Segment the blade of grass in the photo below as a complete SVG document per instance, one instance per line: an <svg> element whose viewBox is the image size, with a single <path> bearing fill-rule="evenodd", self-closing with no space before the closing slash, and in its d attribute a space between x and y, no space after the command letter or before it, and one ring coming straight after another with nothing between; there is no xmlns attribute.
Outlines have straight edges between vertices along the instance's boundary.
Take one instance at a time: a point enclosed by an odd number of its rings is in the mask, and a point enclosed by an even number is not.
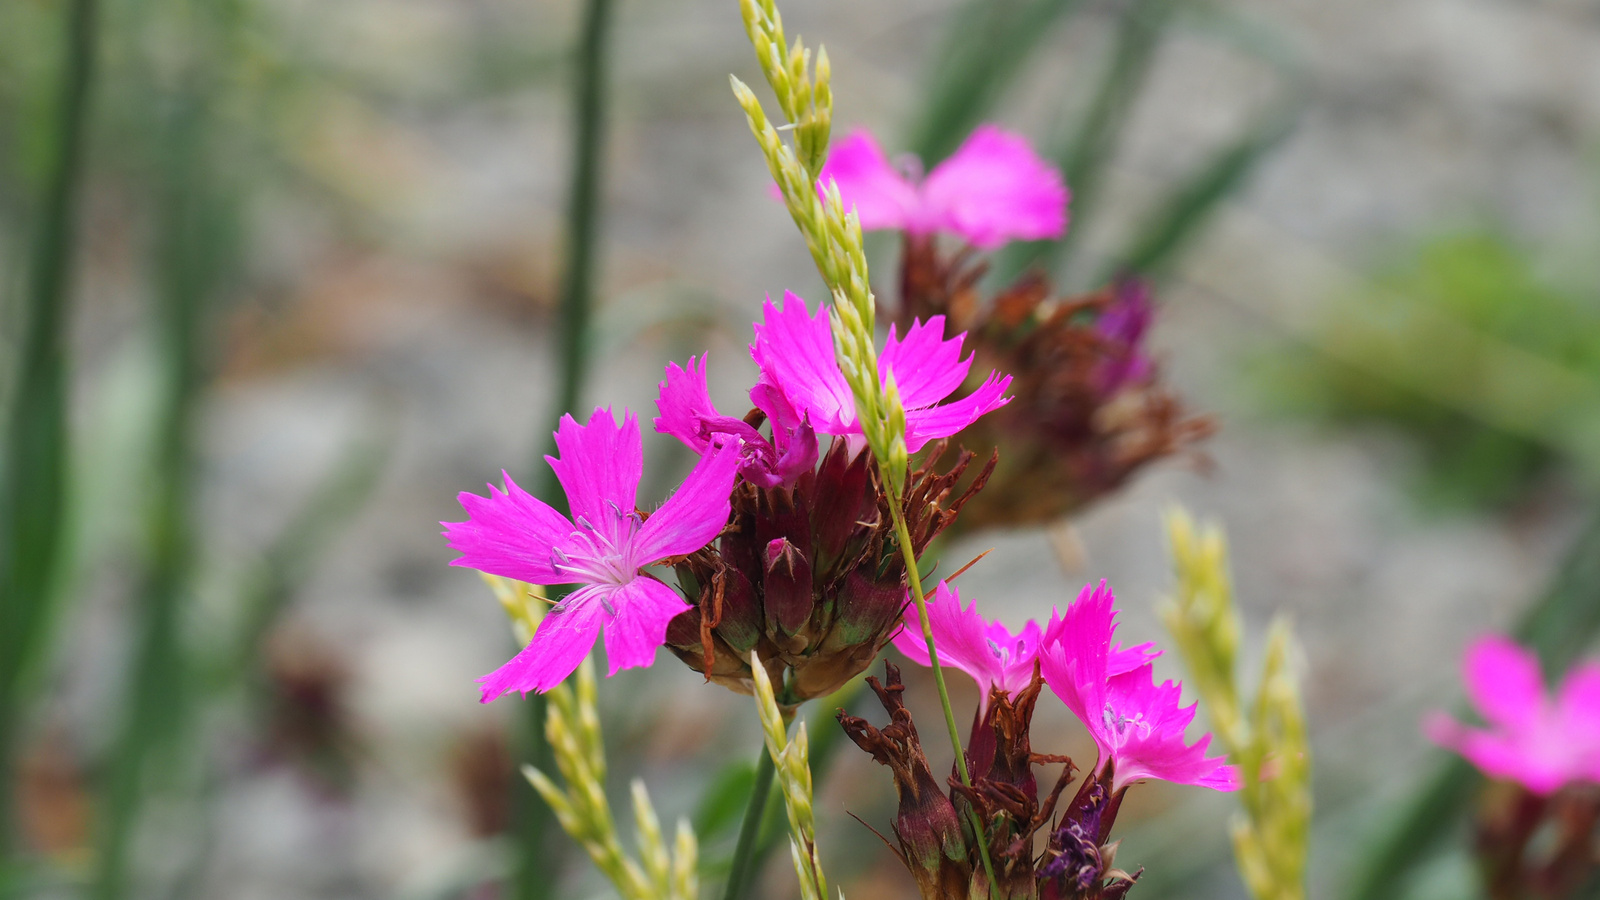
<svg viewBox="0 0 1600 900"><path fill-rule="evenodd" d="M1082 118L1054 156L1072 195L1071 202L1072 227L1059 240L1015 243L1002 254L996 267L998 276L1006 281L1033 263L1056 265L1069 262L1078 237L1092 219L1103 173L1153 65L1163 35L1179 0L1133 0L1119 22L1113 52Z"/></svg>
<svg viewBox="0 0 1600 900"><path fill-rule="evenodd" d="M1235 192L1254 170L1258 163L1290 134L1298 118L1299 104L1265 113L1259 122L1231 145L1220 150L1193 175L1170 194L1165 203L1137 227L1127 247L1094 283L1106 282L1121 272L1132 272L1149 276L1159 276L1198 233L1221 202Z"/></svg>
<svg viewBox="0 0 1600 900"><path fill-rule="evenodd" d="M353 441L333 467L310 492L308 500L264 550L260 564L237 592L244 613L238 632L220 658L211 661L208 693L214 697L227 697L261 671L262 647L270 629L313 571L334 537L365 505L386 466L391 446L390 433L368 433ZM217 843L215 798L224 778L214 761L206 760L207 769L197 791L197 846L184 870L174 879L170 898L200 897L207 863ZM259 706L262 698L259 689L247 701Z"/></svg>
<svg viewBox="0 0 1600 900"><path fill-rule="evenodd" d="M1384 900L1401 896L1408 877L1438 852L1444 840L1465 814L1482 776L1461 759L1453 756L1436 771L1378 835L1365 857L1354 868L1355 874L1344 896L1350 900ZM1513 632L1518 641L1535 648L1550 676L1565 672L1600 634L1600 514L1595 517L1572 546L1550 588L1522 618Z"/></svg>
<svg viewBox="0 0 1600 900"><path fill-rule="evenodd" d="M0 470L0 638L0 771L7 775L0 779L0 868L8 870L15 842L10 776L22 702L20 686L42 643L50 617L49 606L64 532L62 510L66 507L68 451L66 407L68 401L66 336L72 289L72 265L77 245L76 214L85 165L91 87L96 66L96 0L74 0L65 7L67 40L62 68L53 149L40 210L27 296L25 335L20 348L13 401Z"/></svg>
<svg viewBox="0 0 1600 900"><path fill-rule="evenodd" d="M135 650L122 705L123 719L106 769L94 896L107 900L127 895L130 888L129 847L154 761L173 747L185 717L192 672L180 641L181 618L190 589L196 538L192 512L195 484L195 414L203 385L203 333L208 310L217 293L231 253L232 230L207 172L207 99L194 89L205 84L197 70L192 87L173 92L170 117L162 126L159 198L160 230L156 252L156 322L163 372L164 405L158 430L145 558L135 606Z"/></svg>
<svg viewBox="0 0 1600 900"><path fill-rule="evenodd" d="M971 0L952 16L927 80L931 86L911 133L910 148L929 169L948 156L987 115L1051 31L1051 26L1078 8L1080 0Z"/></svg>
<svg viewBox="0 0 1600 900"><path fill-rule="evenodd" d="M776 839L762 842L761 838L768 821L769 802L775 775L775 764L764 747L756 762L750 795L743 815L727 881L724 888L723 900L742 900L748 893L769 850L768 844L776 843ZM787 829L779 829L786 836Z"/></svg>
<svg viewBox="0 0 1600 900"><path fill-rule="evenodd" d="M551 432L557 430L560 416L576 408L588 373L592 343L591 329L602 172L604 157L607 79L613 0L586 0L578 43L573 84L573 136L565 254L556 349L561 364ZM561 844L551 839L555 822L550 809L519 773L512 775L517 862L512 875L511 895L518 900L543 900L553 895L562 861ZM524 702L515 748L521 758L542 771L552 771L554 760L545 735L547 700L537 693ZM541 473L537 495L564 512L565 496L551 469L538 459L534 468Z"/></svg>

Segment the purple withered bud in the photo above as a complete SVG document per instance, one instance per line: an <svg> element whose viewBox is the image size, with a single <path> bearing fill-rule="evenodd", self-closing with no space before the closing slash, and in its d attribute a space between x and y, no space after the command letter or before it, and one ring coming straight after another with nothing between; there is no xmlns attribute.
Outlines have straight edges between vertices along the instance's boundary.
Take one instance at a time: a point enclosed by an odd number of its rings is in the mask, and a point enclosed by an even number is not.
<svg viewBox="0 0 1600 900"><path fill-rule="evenodd" d="M764 579L764 604L768 618L787 636L800 631L810 617L813 605L811 565L798 547L781 537L768 542L765 552Z"/></svg>
<svg viewBox="0 0 1600 900"><path fill-rule="evenodd" d="M1113 788L1114 780L1109 766L1095 777L1086 777L1056 830L1051 834L1037 874L1040 900L1105 900L1122 897L1139 875L1112 868L1116 845L1107 841L1125 791Z"/></svg>

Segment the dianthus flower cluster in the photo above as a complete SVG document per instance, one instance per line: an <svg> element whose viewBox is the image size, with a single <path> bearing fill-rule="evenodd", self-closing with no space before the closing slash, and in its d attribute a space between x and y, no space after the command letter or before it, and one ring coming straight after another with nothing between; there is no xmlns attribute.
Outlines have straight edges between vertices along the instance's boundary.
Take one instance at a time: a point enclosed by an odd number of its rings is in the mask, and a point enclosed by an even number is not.
<svg viewBox="0 0 1600 900"><path fill-rule="evenodd" d="M1018 633L983 617L975 603L963 606L958 590L941 582L927 606L940 664L966 672L978 683L980 698L966 752L973 785L969 790L952 777L949 797L938 789L905 706L899 670L888 665L886 683L870 679L891 720L880 730L861 718L840 714L841 722L856 743L893 771L901 803L894 826L902 855L926 898L956 898L983 894L985 876L970 832L961 828L961 812L977 812L1003 897L1120 898L1139 876L1114 867L1116 845L1109 838L1126 789L1137 782L1151 779L1232 791L1238 775L1221 757L1206 756L1209 734L1190 744L1184 736L1198 705L1182 706L1180 684L1154 681L1152 661L1160 653L1150 642L1126 648L1113 640L1117 615L1111 590L1103 583L1086 586L1064 612L1054 611L1045 625L1029 620ZM1075 769L1066 757L1035 754L1028 734L1039 695L1047 686L1083 724L1096 745L1098 758L1069 802L1055 815ZM906 628L893 642L908 658L925 666L930 658L910 612ZM1034 766L1052 762L1066 765L1045 802L1039 803ZM1034 834L1048 828L1042 852L1034 853Z"/></svg>
<svg viewBox="0 0 1600 900"><path fill-rule="evenodd" d="M1138 877L1115 868L1109 834L1127 786L1147 778L1231 790L1235 771L1184 736L1196 709L1180 705L1180 687L1153 679L1154 646L1116 644L1113 598L1106 585L1088 586L1065 611L1013 633L941 582L926 603L932 637L924 633L908 594L907 564L953 524L1025 435L975 427L988 416L1061 386L1050 371L1003 372L975 363L1011 340L961 302L932 303L942 294L913 285L940 232L987 250L1008 240L1058 237L1066 223L1067 193L1058 175L1015 136L988 125L924 178L910 162L897 169L864 131L842 141L821 171L868 228L896 228L908 236L907 291L875 362L907 454L921 454L892 492L865 436L853 384L838 361L834 318L792 293L765 303L748 350L759 371L743 416L726 414L712 402L706 355L667 365L658 392L654 431L677 439L699 457L692 471L658 508L638 505L644 445L636 414L596 408L585 423L563 417L549 463L565 494L566 513L521 489L508 476L486 496L460 494L467 521L444 524L459 565L526 582L567 587L520 654L482 679L484 703L509 692L549 691L574 672L602 635L611 672L652 664L662 646L707 678L744 693L767 681L785 708L832 692L866 669L891 640L913 662L958 668L977 680L981 695L965 760L974 776L943 793L922 752L892 663L885 683L869 679L892 720L882 729L841 713L840 722L855 742L893 770L902 803L895 833L924 897L969 897L989 890L980 857L1000 860L995 876L1004 896L1119 898ZM1003 297L995 315L1028 332L1093 334L1092 352L1074 357L1071 378L1093 418L1118 396L1150 386L1155 367L1141 346L1152 312L1142 285L1125 281L1086 320L1039 317ZM1036 701L1046 686L1082 722L1098 748L1098 759L1058 818L1054 811L1075 770L1068 759L1033 754L1029 734ZM1058 490L1061 473L1037 461L1060 447L1045 446L1008 477L1036 479L1034 494ZM1054 789L1041 805L1033 767L1051 761L1067 763ZM1040 353L1008 357L1042 369L1060 366L1060 358ZM1127 474L1078 484L1073 497L1091 496ZM1055 433L1069 426L1052 406L1037 427ZM979 355L962 321L984 322ZM1013 510L993 521L1028 521L1032 512ZM1048 828L1042 854L1033 854L1033 835ZM983 452L949 451L952 438Z"/></svg>

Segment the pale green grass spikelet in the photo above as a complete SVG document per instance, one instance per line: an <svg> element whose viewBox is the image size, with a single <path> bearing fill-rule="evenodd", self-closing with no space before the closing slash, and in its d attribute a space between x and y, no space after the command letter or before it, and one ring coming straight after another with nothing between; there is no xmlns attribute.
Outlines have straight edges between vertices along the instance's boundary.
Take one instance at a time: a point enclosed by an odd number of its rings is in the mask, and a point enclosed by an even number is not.
<svg viewBox="0 0 1600 900"><path fill-rule="evenodd" d="M511 621L513 632L520 645L525 646L530 642L547 608L546 596L544 587L485 573L480 573Z"/></svg>
<svg viewBox="0 0 1600 900"><path fill-rule="evenodd" d="M638 837L638 861L623 849L604 789L606 763L596 704L596 680L592 660L584 660L573 683L559 685L547 693L551 701L545 729L565 786L559 786L545 773L526 765L522 773L550 806L563 829L583 847L602 874L612 883L623 900L698 900L697 845L687 821L679 821L674 846L669 849L644 784L636 779L631 786L632 805Z"/></svg>
<svg viewBox="0 0 1600 900"><path fill-rule="evenodd" d="M1162 607L1162 615L1191 673L1191 683L1201 696L1216 731L1239 770L1242 814L1231 827L1236 859L1243 880L1256 900L1304 900L1312 804L1310 751L1297 678L1293 671L1298 649L1286 619L1274 620L1268 639L1260 684L1247 716L1236 679L1235 662L1241 628L1228 573L1226 544L1220 529L1213 526L1198 532L1192 519L1180 509L1166 516L1177 578L1176 595Z"/></svg>
<svg viewBox="0 0 1600 900"><path fill-rule="evenodd" d="M783 795L791 836L791 851L803 898L823 898L827 896L827 886L817 850L808 739L804 723L800 724L792 742L788 738L783 715L777 704L772 685L758 656L753 651L751 658L758 711L768 752L774 762L775 776Z"/></svg>

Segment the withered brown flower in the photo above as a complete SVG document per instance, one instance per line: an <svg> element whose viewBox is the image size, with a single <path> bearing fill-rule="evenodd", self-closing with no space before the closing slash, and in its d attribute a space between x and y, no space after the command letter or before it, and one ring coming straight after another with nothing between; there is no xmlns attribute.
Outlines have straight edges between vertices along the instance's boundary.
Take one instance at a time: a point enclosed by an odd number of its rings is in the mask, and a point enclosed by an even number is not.
<svg viewBox="0 0 1600 900"><path fill-rule="evenodd" d="M996 447L1001 458L985 492L968 506L956 528L963 533L989 528L1046 524L1071 514L1121 486L1150 462L1192 448L1215 429L1209 418L1189 415L1140 346L1151 312L1143 283L1126 278L1092 293L1058 298L1044 276L1030 272L989 298L979 284L988 267L970 247L946 254L932 238L908 236L904 245L900 305L894 318L902 329L913 320L943 316L947 336L967 332L966 346L975 353L974 371L996 370L1010 374L1012 402L975 422L954 439L980 453Z"/></svg>

